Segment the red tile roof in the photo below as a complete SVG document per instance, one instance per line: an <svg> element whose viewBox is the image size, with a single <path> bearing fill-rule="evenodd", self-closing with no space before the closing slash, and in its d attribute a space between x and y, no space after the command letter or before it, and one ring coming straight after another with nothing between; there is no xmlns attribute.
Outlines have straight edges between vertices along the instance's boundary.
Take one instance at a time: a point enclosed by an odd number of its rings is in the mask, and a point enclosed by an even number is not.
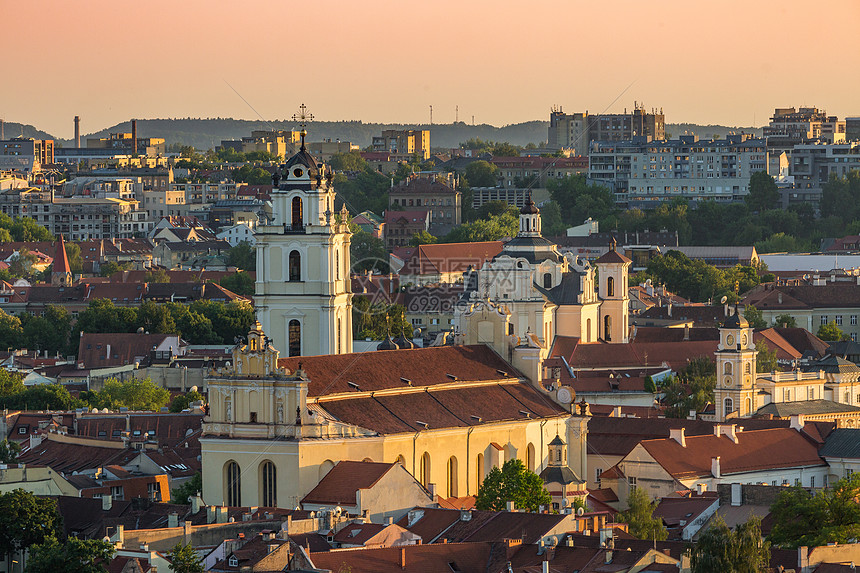
<svg viewBox="0 0 860 573"><path fill-rule="evenodd" d="M711 458L720 457L720 471L723 475L774 469L826 465L818 455L818 448L814 443L795 430L788 428L771 429L737 432L738 443L724 436L707 435L686 437L686 448L671 438L643 441L641 445L668 473L677 479L684 479L711 475Z"/></svg>
<svg viewBox="0 0 860 573"><path fill-rule="evenodd" d="M484 381L507 380L523 377L491 349L484 345L465 345L436 347L406 350L378 351L360 353L283 358L278 361L279 365L295 372L300 364L309 380L309 397L357 391L348 382L356 383L362 392L405 387L408 379L412 386L427 386L455 382L448 375L454 376L459 381Z"/></svg>
<svg viewBox="0 0 860 573"><path fill-rule="evenodd" d="M354 506L356 502L356 494L358 490L371 488L389 471L397 464L393 463L365 462L361 461L340 461L326 475L300 502L305 504L340 505Z"/></svg>
<svg viewBox="0 0 860 573"><path fill-rule="evenodd" d="M462 573L486 573L493 554L493 546L488 543L467 543L463 544L431 545L421 545L353 550L333 551L311 554L310 558L315 568L336 571L346 571L350 570L363 573L438 573L452 570L451 564L456 565L456 570Z"/></svg>
<svg viewBox="0 0 860 573"><path fill-rule="evenodd" d="M705 341L694 341L616 344L600 343L581 343L577 344L572 355L565 357L572 368L601 368L631 366L656 366L665 363L675 371L684 368L689 361L699 357L706 357L713 360L718 341Z"/></svg>
<svg viewBox="0 0 860 573"><path fill-rule="evenodd" d="M456 243L421 245L411 252L399 274L420 275L459 272L464 272L470 269L480 269L484 263L493 259L502 251L504 243L500 241L488 241L490 242Z"/></svg>
<svg viewBox="0 0 860 573"><path fill-rule="evenodd" d="M65 248L63 236L60 235L53 261L53 268L52 272L57 273L70 273L71 271L70 266Z"/></svg>
<svg viewBox="0 0 860 573"><path fill-rule="evenodd" d="M79 340L78 361L85 368L99 368L132 364L137 360L148 358L152 348L169 344L173 346L174 353L178 353L180 343L177 335L163 334L119 333L83 333Z"/></svg>

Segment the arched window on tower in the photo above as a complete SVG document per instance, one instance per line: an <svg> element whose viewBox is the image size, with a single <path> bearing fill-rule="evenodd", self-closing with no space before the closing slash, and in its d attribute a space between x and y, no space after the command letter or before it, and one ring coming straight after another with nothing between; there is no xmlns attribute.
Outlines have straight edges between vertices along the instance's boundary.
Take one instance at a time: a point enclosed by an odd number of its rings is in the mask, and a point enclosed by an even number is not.
<svg viewBox="0 0 860 573"><path fill-rule="evenodd" d="M303 200L299 197L294 197L292 201L291 218L291 226L294 230L303 229Z"/></svg>
<svg viewBox="0 0 860 573"><path fill-rule="evenodd" d="M289 321L288 330L288 346L289 356L301 356L301 323L297 320L294 319Z"/></svg>
<svg viewBox="0 0 860 573"><path fill-rule="evenodd" d="M604 317L604 340L608 342L611 341L611 316L607 314Z"/></svg>
<svg viewBox="0 0 860 573"><path fill-rule="evenodd" d="M734 411L733 402L732 398L728 397L724 399L724 415L728 415Z"/></svg>
<svg viewBox="0 0 860 573"><path fill-rule="evenodd" d="M610 297L614 296L614 277L609 276L611 277L607 277L607 296Z"/></svg>
<svg viewBox="0 0 860 573"><path fill-rule="evenodd" d="M745 371L744 369L745 374L751 374L751 362L750 364L749 362L745 364Z"/></svg>
<svg viewBox="0 0 860 573"><path fill-rule="evenodd" d="M447 466L447 497L458 497L458 463L456 457L453 456L449 458Z"/></svg>
<svg viewBox="0 0 860 573"><path fill-rule="evenodd" d="M301 281L301 255L299 251L293 249L289 255L288 265L289 269L289 281Z"/></svg>
<svg viewBox="0 0 860 573"><path fill-rule="evenodd" d="M543 287L547 289L553 288L552 287L552 274L550 273L545 273L543 277Z"/></svg>
<svg viewBox="0 0 860 573"><path fill-rule="evenodd" d="M265 461L261 466L261 498L260 502L263 507L277 507L277 493L276 470L274 464L270 461Z"/></svg>
<svg viewBox="0 0 860 573"><path fill-rule="evenodd" d="M724 363L724 374L727 375L731 375L732 373L732 364L731 362L728 362Z"/></svg>
<svg viewBox="0 0 860 573"><path fill-rule="evenodd" d="M225 470L225 485L226 493L225 498L227 506L234 507L241 506L241 475L239 466L237 462L231 460L227 464Z"/></svg>
<svg viewBox="0 0 860 573"><path fill-rule="evenodd" d="M339 250L336 250L335 257L335 280L341 280L340 256Z"/></svg>

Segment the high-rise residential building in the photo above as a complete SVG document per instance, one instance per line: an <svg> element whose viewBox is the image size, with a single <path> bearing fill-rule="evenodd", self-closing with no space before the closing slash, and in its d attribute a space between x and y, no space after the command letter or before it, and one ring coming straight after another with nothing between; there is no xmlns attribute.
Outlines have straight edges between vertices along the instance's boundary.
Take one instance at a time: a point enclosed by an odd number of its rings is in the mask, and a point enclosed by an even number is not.
<svg viewBox="0 0 860 573"><path fill-rule="evenodd" d="M0 170L12 170L33 172L40 170L42 165L49 165L54 163L54 140L39 140L31 138L19 137L0 141Z"/></svg>
<svg viewBox="0 0 860 573"><path fill-rule="evenodd" d="M239 140L221 140L221 148L231 148L238 152L244 153L261 152L267 152L285 158L297 152L300 141L300 131L280 130L256 130L251 132L251 136L243 137Z"/></svg>
<svg viewBox="0 0 860 573"><path fill-rule="evenodd" d="M589 157L589 182L608 185L614 191L617 203L631 207L656 207L661 202L679 197L690 200L740 201L748 192L749 179L752 173L767 170L765 140L742 135L729 135L726 139L701 141L695 136L685 136L669 141L647 141L643 138L618 142L594 142Z"/></svg>
<svg viewBox="0 0 860 573"><path fill-rule="evenodd" d="M665 138L665 119L662 109L646 110L639 102L635 102L633 111L628 113L626 109L620 114L591 114L587 111L583 113L565 114L560 106L551 111L548 133L548 147L557 149L566 148L573 150L576 155L584 155L588 153L590 143L596 141L623 141L638 137L644 137L650 140L661 140Z"/></svg>
<svg viewBox="0 0 860 573"><path fill-rule="evenodd" d="M846 127L846 141L860 141L860 116L855 117L846 117L845 121Z"/></svg>
<svg viewBox="0 0 860 573"><path fill-rule="evenodd" d="M424 161L430 158L430 130L410 130L383 130L379 136L374 136L372 140L372 150L378 152L390 152L392 161L407 161L417 156Z"/></svg>
<svg viewBox="0 0 860 573"><path fill-rule="evenodd" d="M818 141L825 143L844 143L846 139L846 122L838 120L837 116L827 116L826 111L813 107L803 107L797 108L776 108L768 126L763 127L763 135L766 139L769 159L769 172L774 174L778 173L778 163L783 152L789 160L795 146Z"/></svg>
<svg viewBox="0 0 860 573"><path fill-rule="evenodd" d="M846 177L849 171L860 169L860 142L854 142L828 145L817 143L807 143L794 146L790 157L789 174L794 178L794 187L783 190L783 207L799 203L809 203L817 208L820 202L823 187L831 175L839 177Z"/></svg>

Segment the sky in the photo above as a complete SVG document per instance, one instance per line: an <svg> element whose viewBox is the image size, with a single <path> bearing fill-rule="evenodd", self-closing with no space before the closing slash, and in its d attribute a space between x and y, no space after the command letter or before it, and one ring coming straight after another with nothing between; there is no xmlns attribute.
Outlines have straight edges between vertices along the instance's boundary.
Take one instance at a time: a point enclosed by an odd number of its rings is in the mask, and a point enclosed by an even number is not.
<svg viewBox="0 0 860 573"><path fill-rule="evenodd" d="M366 122L427 123L432 105L435 123L454 122L457 106L461 121L501 125L548 118L551 106L562 106L565 111L622 112L640 101L647 108L662 108L668 122L716 123L733 126L764 125L775 107L816 106L838 116L860 116L860 51L853 37L860 21L860 1L834 0L812 9L807 0L725 0L718 2L663 0L544 1L472 0L315 0L307 2L276 0L150 0L143 2L108 0L0 0L3 31L0 37L4 89L0 90L0 119L31 124L61 138L73 137L73 116L80 115L84 134L136 118L217 117L283 119L292 116L303 102L318 120L362 120Z"/></svg>

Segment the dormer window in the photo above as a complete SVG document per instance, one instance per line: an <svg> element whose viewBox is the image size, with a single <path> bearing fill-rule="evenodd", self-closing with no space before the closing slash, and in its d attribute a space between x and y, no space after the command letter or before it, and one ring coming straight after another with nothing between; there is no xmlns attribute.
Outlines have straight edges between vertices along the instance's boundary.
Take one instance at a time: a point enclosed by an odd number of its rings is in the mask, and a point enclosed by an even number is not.
<svg viewBox="0 0 860 573"><path fill-rule="evenodd" d="M238 567L238 559L235 555L231 555L228 561L229 566L232 567Z"/></svg>

